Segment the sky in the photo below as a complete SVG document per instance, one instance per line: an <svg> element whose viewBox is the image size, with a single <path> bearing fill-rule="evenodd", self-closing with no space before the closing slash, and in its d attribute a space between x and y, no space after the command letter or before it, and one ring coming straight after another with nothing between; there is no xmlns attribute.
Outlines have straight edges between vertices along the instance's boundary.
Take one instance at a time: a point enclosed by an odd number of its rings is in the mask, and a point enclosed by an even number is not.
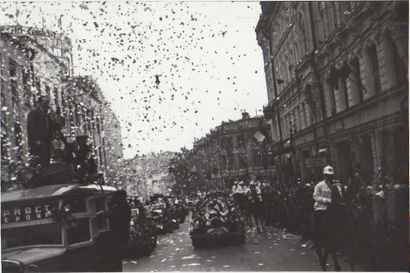
<svg viewBox="0 0 410 273"><path fill-rule="evenodd" d="M179 151L181 147L191 148L195 138L201 138L223 121L241 119L241 111L248 111L251 116L262 113L262 107L267 104L267 97L262 52L257 43L255 29L260 13L260 2L165 2L101 1L81 2L63 1L59 2L36 1L32 3L0 2L0 25L18 24L26 26L43 27L56 31L61 31L71 38L73 45L74 71L76 75L91 75L97 82L121 123L121 130L125 158L131 158L137 154L166 151ZM61 30L57 22L61 15Z"/></svg>

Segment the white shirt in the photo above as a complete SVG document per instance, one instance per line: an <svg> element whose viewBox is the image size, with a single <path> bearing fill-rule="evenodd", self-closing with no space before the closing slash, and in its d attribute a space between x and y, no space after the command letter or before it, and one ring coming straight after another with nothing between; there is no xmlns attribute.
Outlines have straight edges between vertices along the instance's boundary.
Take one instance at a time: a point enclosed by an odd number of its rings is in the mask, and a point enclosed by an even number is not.
<svg viewBox="0 0 410 273"><path fill-rule="evenodd" d="M325 180L323 180L316 185L314 189L313 198L315 201L314 207L313 207L315 211L318 210L327 210L328 206L331 202L332 192L330 188L327 184Z"/></svg>

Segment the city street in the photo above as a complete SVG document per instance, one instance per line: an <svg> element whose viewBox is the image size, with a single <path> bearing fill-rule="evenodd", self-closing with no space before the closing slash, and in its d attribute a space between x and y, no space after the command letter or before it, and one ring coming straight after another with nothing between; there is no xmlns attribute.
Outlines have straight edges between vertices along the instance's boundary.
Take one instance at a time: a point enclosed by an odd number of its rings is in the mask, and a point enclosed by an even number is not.
<svg viewBox="0 0 410 273"><path fill-rule="evenodd" d="M87 272L252 271L333 271L408 272L409 198L409 92L408 63L409 1L105 1L60 1L6 1L0 4L1 187L1 272Z"/></svg>
<svg viewBox="0 0 410 273"><path fill-rule="evenodd" d="M192 246L189 234L189 221L185 221L174 233L159 236L157 248L150 257L146 257L135 259L127 259L123 260L123 271L127 272L134 271L319 271L320 267L317 261L314 251L307 246L301 244L300 236L290 234L283 230L271 227L267 228L265 233L261 234L257 234L254 230L248 229L246 244L242 246L216 246L211 248L195 249ZM346 271L350 270L344 258L340 259L342 270ZM332 263L328 265L329 270L334 268Z"/></svg>

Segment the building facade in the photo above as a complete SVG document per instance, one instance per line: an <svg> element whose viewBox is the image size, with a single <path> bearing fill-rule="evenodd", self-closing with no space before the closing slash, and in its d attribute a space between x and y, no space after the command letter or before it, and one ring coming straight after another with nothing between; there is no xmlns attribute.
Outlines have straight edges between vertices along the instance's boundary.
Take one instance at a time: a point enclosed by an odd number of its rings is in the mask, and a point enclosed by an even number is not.
<svg viewBox="0 0 410 273"><path fill-rule="evenodd" d="M112 110L110 105L101 93L102 103L102 125L104 129L102 141L103 147L106 147L102 151L105 155L107 181L113 181L116 179L118 172L120 172L122 167L123 153L123 149L121 133L121 127L119 119L116 115Z"/></svg>
<svg viewBox="0 0 410 273"><path fill-rule="evenodd" d="M0 33L0 67L1 115L1 171L2 181L10 181L13 169L17 162L27 160L28 154L28 150L25 139L26 133L26 127L23 122L32 105L31 93L28 76L30 69L33 52L17 39L6 33Z"/></svg>
<svg viewBox="0 0 410 273"><path fill-rule="evenodd" d="M271 163L272 159L272 154L270 148L270 126L262 116L250 117L248 113L244 113L241 120L224 122L219 126L212 130L204 137L195 142L192 149L189 154L190 169L198 174L202 182L209 186L222 187L231 187L235 180L247 182L251 180L263 180L270 181L274 173L274 168Z"/></svg>
<svg viewBox="0 0 410 273"><path fill-rule="evenodd" d="M26 119L29 111L34 108L37 98L41 95L47 95L51 98L50 110L64 116L66 124L63 130L64 135L70 140L76 136L85 134L89 136L100 171L106 173L107 167L106 147L104 131L104 115L103 111L107 112L107 104L96 81L87 76L72 76L72 63L71 42L69 38L53 32L44 30L38 30L19 26L15 27L1 27L0 54L1 66L1 103L2 135L1 139L2 163L2 181L4 185L12 185L11 181L15 178L15 166L27 163L28 157L28 151L26 127ZM113 122L107 122L108 127L115 123L115 118ZM115 139L116 143L121 143L121 139ZM118 150L122 157L122 147Z"/></svg>
<svg viewBox="0 0 410 273"><path fill-rule="evenodd" d="M282 169L281 179L292 180L299 176L307 179L319 177L324 164L333 164L340 179L345 180L352 176L354 169L360 169L369 181L380 168L392 174L401 173L397 178L403 182L408 168L408 77L408 2L261 2L262 12L256 30L258 42L263 51L269 104L264 110L265 116L272 121L272 148L275 158L275 165Z"/></svg>

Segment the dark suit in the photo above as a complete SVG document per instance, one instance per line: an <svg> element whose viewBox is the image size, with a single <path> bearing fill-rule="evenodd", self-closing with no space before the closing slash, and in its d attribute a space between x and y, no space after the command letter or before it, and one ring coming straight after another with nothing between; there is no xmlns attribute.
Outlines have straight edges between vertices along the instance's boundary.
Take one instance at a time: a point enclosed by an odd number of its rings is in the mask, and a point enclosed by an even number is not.
<svg viewBox="0 0 410 273"><path fill-rule="evenodd" d="M27 119L27 126L28 142L29 148L31 155L39 157L39 163L43 166L48 165L50 160L50 149L51 137L50 122L48 116L41 108L37 107L35 109L29 112Z"/></svg>

